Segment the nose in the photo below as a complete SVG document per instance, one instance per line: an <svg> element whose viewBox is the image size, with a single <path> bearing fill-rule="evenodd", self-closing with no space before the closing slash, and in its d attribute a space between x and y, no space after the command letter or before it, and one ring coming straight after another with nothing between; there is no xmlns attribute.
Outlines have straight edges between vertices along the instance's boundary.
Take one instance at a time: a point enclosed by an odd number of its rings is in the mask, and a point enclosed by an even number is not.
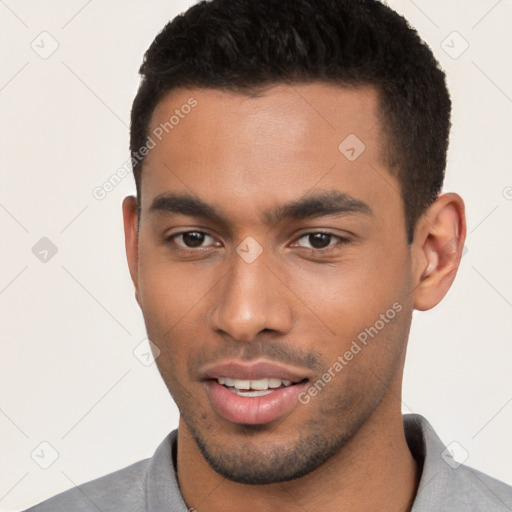
<svg viewBox="0 0 512 512"><path fill-rule="evenodd" d="M211 328L217 332L221 332L227 334L236 341L249 342L253 340L263 331L285 334L291 330L293 318L290 298L286 288L279 278L277 270L268 265L262 254L255 262L248 263L234 253L231 269L219 285L210 317Z"/></svg>

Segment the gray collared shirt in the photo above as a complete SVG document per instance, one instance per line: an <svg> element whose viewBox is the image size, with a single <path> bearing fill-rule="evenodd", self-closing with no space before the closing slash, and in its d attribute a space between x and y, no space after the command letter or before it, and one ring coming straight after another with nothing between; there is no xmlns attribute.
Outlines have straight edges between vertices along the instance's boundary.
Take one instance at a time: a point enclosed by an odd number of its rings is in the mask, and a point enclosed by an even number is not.
<svg viewBox="0 0 512 512"><path fill-rule="evenodd" d="M31 512L122 512L188 512L180 492L175 471L177 430L173 430L157 448L153 457L136 463L130 466L62 493L26 511ZM419 415L411 414L403 417L407 441L416 461L423 461L422 473L417 494L411 512L477 511L498 512L512 511L512 487L469 467L456 462L426 419Z"/></svg>

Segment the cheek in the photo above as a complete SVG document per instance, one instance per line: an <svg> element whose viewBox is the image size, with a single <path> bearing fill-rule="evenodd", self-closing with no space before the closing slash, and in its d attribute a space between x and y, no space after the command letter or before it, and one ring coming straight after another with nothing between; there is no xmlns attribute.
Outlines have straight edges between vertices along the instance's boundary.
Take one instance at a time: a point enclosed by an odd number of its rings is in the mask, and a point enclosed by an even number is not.
<svg viewBox="0 0 512 512"><path fill-rule="evenodd" d="M353 334L359 330L372 325L396 303L400 303L405 310L408 297L410 278L406 254L385 257L385 250L376 255L368 250L366 255L361 251L342 262L331 266L304 267L293 271L289 276L292 286L298 290L305 304L310 306L331 330L338 334L347 333Z"/></svg>
<svg viewBox="0 0 512 512"><path fill-rule="evenodd" d="M318 392L318 407L324 416L345 416L356 421L359 412L372 407L381 400L397 374L404 356L411 319L410 310L391 294L377 297L363 293L361 300L358 294L345 295L332 302L319 304L320 311L324 312L330 307L333 313L322 317L335 333L324 338L320 347L316 345L312 350L319 352L325 366L323 375L317 376L325 382L329 380L325 393ZM323 389L321 382L319 386L311 383L319 389Z"/></svg>
<svg viewBox="0 0 512 512"><path fill-rule="evenodd" d="M142 309L147 325L151 330L159 332L172 330L180 324L187 321L208 294L212 287L214 277L211 272L206 272L198 267L194 268L194 264L174 262L166 254L164 249L151 247L146 248L142 247L140 251L139 270L139 293Z"/></svg>
<svg viewBox="0 0 512 512"><path fill-rule="evenodd" d="M171 368L179 358L175 358L175 354L180 352L179 344L183 337L181 330L187 318L187 314L193 307L196 288L190 284L184 288L184 278L175 265L171 265L165 262L161 256L145 251L141 256L139 262L139 298L148 337L160 349L160 355L156 362L165 380L167 381L166 374L173 375L177 368Z"/></svg>
<svg viewBox="0 0 512 512"><path fill-rule="evenodd" d="M209 268L202 263L173 263L164 251L150 247L140 251L139 274L139 295L148 337L161 351L156 363L170 389L175 387L173 375L180 375L180 382L185 382L187 377L188 362L201 347L208 343L210 339L206 322L208 305L215 301L216 285L222 277L222 270Z"/></svg>
<svg viewBox="0 0 512 512"><path fill-rule="evenodd" d="M299 318L298 331L305 332L310 329L313 337L313 324L327 327L322 330L325 335L320 345L316 344L309 348L319 354L329 369L338 362L334 372L339 377L335 386L342 397L344 389L369 388L371 382L379 389L379 382L374 375L381 375L385 382L395 370L405 347L410 324L409 267L406 250L399 254L388 248L378 256L359 254L345 261L342 266L318 267L313 271L296 273L296 284L303 292L304 301L317 315L317 320L310 315ZM383 257L387 250L388 257Z"/></svg>

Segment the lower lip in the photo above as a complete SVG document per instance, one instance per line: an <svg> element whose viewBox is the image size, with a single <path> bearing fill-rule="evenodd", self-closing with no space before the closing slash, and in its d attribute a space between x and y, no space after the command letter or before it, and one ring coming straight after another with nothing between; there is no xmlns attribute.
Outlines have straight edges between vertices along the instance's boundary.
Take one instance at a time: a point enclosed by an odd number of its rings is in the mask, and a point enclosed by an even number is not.
<svg viewBox="0 0 512 512"><path fill-rule="evenodd" d="M306 382L279 388L272 392L266 395L257 397L245 397L237 395L228 390L216 380L208 380L207 383L210 401L216 411L224 418L234 423L250 425L263 424L268 423L282 416L291 412L299 403L298 396L306 387Z"/></svg>

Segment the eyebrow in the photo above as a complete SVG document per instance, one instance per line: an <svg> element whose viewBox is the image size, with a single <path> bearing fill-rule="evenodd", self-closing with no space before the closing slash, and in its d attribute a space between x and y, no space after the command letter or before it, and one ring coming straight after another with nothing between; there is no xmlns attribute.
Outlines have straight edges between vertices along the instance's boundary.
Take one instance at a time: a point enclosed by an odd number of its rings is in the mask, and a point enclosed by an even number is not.
<svg viewBox="0 0 512 512"><path fill-rule="evenodd" d="M286 219L302 220L331 215L337 215L362 214L368 216L374 216L373 212L369 205L358 199L354 198L348 194L337 191L326 191L305 197L298 200L289 202L273 208L264 214L264 219L267 224L276 224Z"/></svg>
<svg viewBox="0 0 512 512"><path fill-rule="evenodd" d="M320 193L311 194L298 200L288 202L270 209L263 214L263 222L269 225L274 225L287 220L300 220L311 219L326 216L342 216L354 214L361 214L367 216L375 216L368 204L345 193L337 191L325 191ZM171 214L178 214L202 218L215 222L221 225L228 225L229 223L223 216L217 208L192 195L177 193L163 193L154 199L149 209L150 213L157 212Z"/></svg>

